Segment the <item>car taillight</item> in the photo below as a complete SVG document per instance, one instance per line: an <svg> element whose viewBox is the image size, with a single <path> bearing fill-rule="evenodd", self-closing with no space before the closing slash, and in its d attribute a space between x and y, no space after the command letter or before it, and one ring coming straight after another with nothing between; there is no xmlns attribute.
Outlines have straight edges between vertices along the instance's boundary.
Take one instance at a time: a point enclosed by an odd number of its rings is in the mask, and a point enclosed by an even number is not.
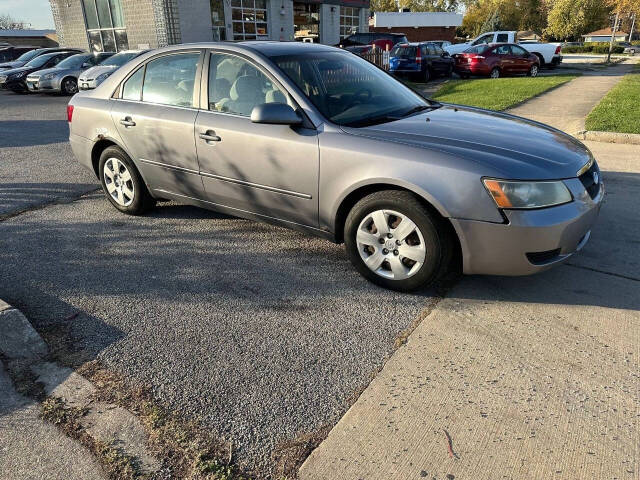
<svg viewBox="0 0 640 480"><path fill-rule="evenodd" d="M561 50L561 45L558 45L556 48L555 52L556 56L558 54L560 54Z"/></svg>
<svg viewBox="0 0 640 480"><path fill-rule="evenodd" d="M419 65L421 65L421 51L419 47L415 50L417 51L416 56L416 63Z"/></svg>
<svg viewBox="0 0 640 480"><path fill-rule="evenodd" d="M475 55L477 56L471 57L471 61L473 62L474 61L484 60L485 58L486 57L479 55Z"/></svg>
<svg viewBox="0 0 640 480"><path fill-rule="evenodd" d="M69 124L70 122L71 124L73 115L74 107L73 105L67 105L67 117Z"/></svg>

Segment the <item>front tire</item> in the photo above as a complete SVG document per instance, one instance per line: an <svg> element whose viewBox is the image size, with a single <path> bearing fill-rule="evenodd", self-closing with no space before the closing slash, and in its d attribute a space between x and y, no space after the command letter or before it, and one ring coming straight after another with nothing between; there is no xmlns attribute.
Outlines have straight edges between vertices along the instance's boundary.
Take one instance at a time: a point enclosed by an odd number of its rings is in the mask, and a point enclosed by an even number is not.
<svg viewBox="0 0 640 480"><path fill-rule="evenodd" d="M538 66L534 64L534 66L533 64L529 70L528 75L528 76L532 77L536 77L538 74L539 70Z"/></svg>
<svg viewBox="0 0 640 480"><path fill-rule="evenodd" d="M66 95L73 95L78 92L78 85L76 79L75 79L71 77L67 77L62 80L61 91Z"/></svg>
<svg viewBox="0 0 640 480"><path fill-rule="evenodd" d="M100 156L99 167L99 175L103 190L111 204L121 212L132 215L140 215L154 207L155 201L151 196L134 164L125 152L117 146L112 146L105 149Z"/></svg>
<svg viewBox="0 0 640 480"><path fill-rule="evenodd" d="M371 194L358 201L348 215L345 224L345 246L348 257L359 273L372 282L382 287L394 290L408 292L431 284L442 277L449 269L453 252L451 236L443 220L431 211L413 194L403 191L387 190Z"/></svg>

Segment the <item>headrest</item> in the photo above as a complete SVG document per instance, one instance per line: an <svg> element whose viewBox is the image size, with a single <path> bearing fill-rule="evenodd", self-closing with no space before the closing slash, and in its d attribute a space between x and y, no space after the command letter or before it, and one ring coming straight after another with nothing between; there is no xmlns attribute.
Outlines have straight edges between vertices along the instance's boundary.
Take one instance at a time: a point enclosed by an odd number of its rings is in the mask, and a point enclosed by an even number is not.
<svg viewBox="0 0 640 480"><path fill-rule="evenodd" d="M230 98L233 100L243 99L242 100L254 98L262 93L263 82L260 78L253 76L242 76L235 80L230 91Z"/></svg>

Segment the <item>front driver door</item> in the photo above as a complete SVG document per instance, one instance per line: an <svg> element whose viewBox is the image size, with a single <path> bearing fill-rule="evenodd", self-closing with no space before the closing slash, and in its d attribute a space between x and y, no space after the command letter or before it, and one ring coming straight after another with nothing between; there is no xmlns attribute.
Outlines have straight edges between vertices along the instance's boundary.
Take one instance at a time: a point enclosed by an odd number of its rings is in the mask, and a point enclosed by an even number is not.
<svg viewBox="0 0 640 480"><path fill-rule="evenodd" d="M269 217L314 227L318 225L318 197L319 153L317 133L315 129L282 125L257 124L250 121L252 108L260 104L274 102L294 104L282 86L249 59L232 53L211 52L204 75L207 80L205 108L198 113L195 126L197 155L207 200L216 204Z"/></svg>

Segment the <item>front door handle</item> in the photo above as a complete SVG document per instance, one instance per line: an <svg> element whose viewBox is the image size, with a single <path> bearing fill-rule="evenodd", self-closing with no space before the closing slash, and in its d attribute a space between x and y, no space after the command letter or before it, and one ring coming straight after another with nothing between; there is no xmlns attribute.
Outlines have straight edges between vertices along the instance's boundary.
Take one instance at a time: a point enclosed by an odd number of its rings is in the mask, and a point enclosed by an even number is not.
<svg viewBox="0 0 640 480"><path fill-rule="evenodd" d="M221 141L221 137L215 134L215 131L211 130L208 130L199 134L199 137L207 142L219 142Z"/></svg>
<svg viewBox="0 0 640 480"><path fill-rule="evenodd" d="M130 116L123 117L125 118L120 119L120 124L121 124L126 127L131 127L136 126L136 124L132 119Z"/></svg>

